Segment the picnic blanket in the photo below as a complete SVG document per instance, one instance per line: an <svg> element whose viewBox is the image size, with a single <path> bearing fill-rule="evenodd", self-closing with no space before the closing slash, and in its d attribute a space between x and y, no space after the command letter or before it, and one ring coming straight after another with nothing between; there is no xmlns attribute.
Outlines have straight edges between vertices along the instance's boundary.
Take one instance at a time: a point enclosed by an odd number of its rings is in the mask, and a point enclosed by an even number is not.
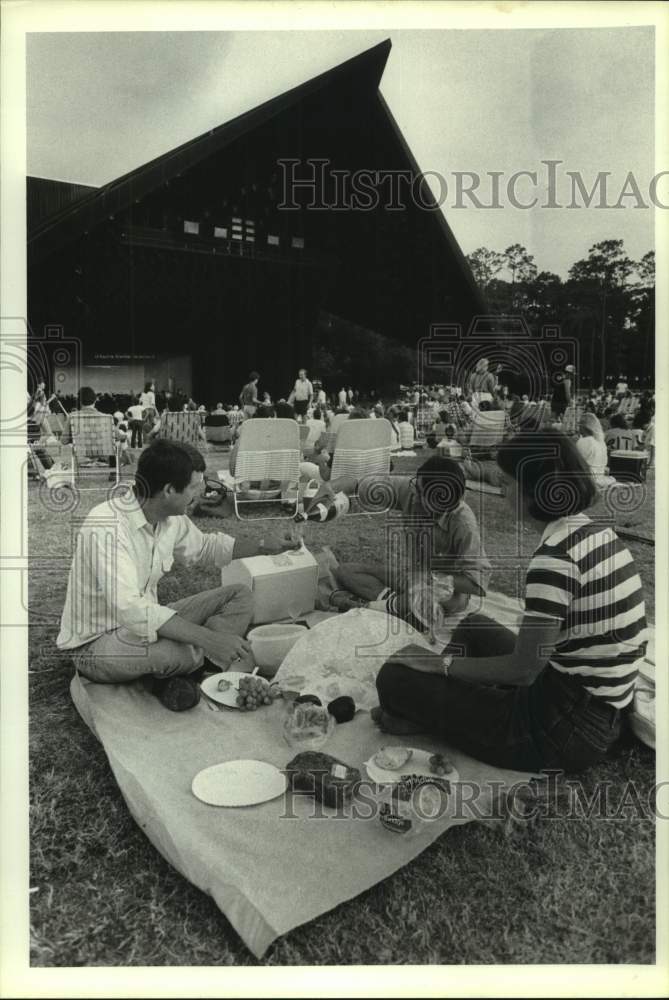
<svg viewBox="0 0 669 1000"><path fill-rule="evenodd" d="M509 784L527 781L528 775L488 767L423 736L403 740L413 747L448 753L465 784L454 785L447 811L410 838L385 830L376 814L370 818L338 815L324 806L319 816L310 797L287 795L260 805L242 808L219 808L203 804L191 792L192 779L205 767L231 759L248 758L266 761L282 769L295 754L281 736L285 708L281 700L250 714L228 709L213 711L205 701L186 713L170 713L137 682L123 685L95 684L75 675L70 690L80 715L102 744L116 780L135 821L166 860L195 886L210 894L252 953L259 959L276 938L364 892L409 863L449 828L478 818L490 808L494 780ZM366 773L363 764L384 745L404 741L380 734L365 711L338 727L323 750ZM474 795L476 813L466 802Z"/></svg>
<svg viewBox="0 0 669 1000"><path fill-rule="evenodd" d="M192 779L204 767L238 758L261 759L282 769L295 754L282 737L285 707L280 700L253 713L211 709L206 701L186 713L170 713L138 683L121 685L95 684L75 675L70 690L80 715L102 744L122 794L137 824L169 863L194 885L210 894L252 953L259 959L276 938L350 900L408 864L450 828L490 814L496 782L507 787L528 781L527 774L487 766L427 736L396 738L379 733L366 711L358 712L353 721L338 726L323 750L365 773L364 763L385 744L402 743L432 752L446 752L459 772L461 783L454 785L447 811L410 838L387 831L377 817L341 815L326 807L315 813L312 799L289 795L247 808L219 808L202 804L191 792ZM522 611L519 603L501 594L488 594L481 611L511 628L517 628ZM654 676L652 632L642 675ZM333 617L320 611L308 617L311 625Z"/></svg>

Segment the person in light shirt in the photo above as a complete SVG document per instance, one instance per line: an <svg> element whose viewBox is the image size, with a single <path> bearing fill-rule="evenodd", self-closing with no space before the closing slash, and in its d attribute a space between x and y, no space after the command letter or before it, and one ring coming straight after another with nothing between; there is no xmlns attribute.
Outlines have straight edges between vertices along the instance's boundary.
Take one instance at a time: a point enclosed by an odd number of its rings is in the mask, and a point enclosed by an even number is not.
<svg viewBox="0 0 669 1000"><path fill-rule="evenodd" d="M305 422L308 410L314 395L312 383L307 378L307 373L305 369L300 369L291 395L296 417L299 422Z"/></svg>
<svg viewBox="0 0 669 1000"><path fill-rule="evenodd" d="M600 490L616 481L607 474L608 454L603 430L599 420L594 413L584 412L581 417L579 427L579 437L576 443L577 449L586 462L596 485Z"/></svg>
<svg viewBox="0 0 669 1000"><path fill-rule="evenodd" d="M151 410L156 411L155 384L149 380L145 384L144 392L140 393L139 402L145 410Z"/></svg>
<svg viewBox="0 0 669 1000"><path fill-rule="evenodd" d="M209 665L222 671L233 667L248 672L254 667L249 644L243 637L253 616L252 593L242 585L213 588L164 606L158 602L157 585L174 564L222 568L234 558L281 552L295 546L295 542L268 543L236 538L220 532L202 533L186 514L203 490L205 462L198 450L189 445L161 439L145 449L139 458L135 485L127 497L108 500L94 507L85 519L77 539L56 646L71 653L77 671L90 681L115 684L146 678L147 685L168 709L178 711L193 707L199 700L198 670Z"/></svg>

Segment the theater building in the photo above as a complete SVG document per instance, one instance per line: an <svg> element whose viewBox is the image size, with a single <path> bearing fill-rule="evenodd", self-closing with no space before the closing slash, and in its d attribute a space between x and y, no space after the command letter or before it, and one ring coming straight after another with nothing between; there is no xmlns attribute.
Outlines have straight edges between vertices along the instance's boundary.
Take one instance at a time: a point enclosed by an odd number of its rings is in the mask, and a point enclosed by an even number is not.
<svg viewBox="0 0 669 1000"><path fill-rule="evenodd" d="M152 376L166 389L169 382L207 402L236 396L250 369L258 369L275 392L288 391L298 367L310 363L313 333L323 313L413 346L437 323L468 323L485 308L471 271L378 88L391 46L389 40L99 188L28 177L28 311L32 336L39 339L46 327L82 344L82 377L112 387Z"/></svg>

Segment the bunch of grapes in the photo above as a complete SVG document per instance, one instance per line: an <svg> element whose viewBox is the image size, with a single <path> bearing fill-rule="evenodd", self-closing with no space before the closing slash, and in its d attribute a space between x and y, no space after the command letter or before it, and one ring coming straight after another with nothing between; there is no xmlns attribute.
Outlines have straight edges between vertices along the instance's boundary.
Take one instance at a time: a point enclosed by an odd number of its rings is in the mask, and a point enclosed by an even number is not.
<svg viewBox="0 0 669 1000"><path fill-rule="evenodd" d="M271 687L264 678L254 675L245 675L239 679L236 703L239 708L244 711L253 711L264 705L270 705L278 693L278 687Z"/></svg>

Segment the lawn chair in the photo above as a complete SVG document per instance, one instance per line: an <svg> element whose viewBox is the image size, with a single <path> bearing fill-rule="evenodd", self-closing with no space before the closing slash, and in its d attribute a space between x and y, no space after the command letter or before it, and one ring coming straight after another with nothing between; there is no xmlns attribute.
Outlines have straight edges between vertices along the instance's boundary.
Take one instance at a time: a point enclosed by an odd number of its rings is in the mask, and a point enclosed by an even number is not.
<svg viewBox="0 0 669 1000"><path fill-rule="evenodd" d="M71 471L72 461L72 447L67 445L59 448L60 456L56 458L51 449L45 448L55 463L49 468L45 467L33 442L28 442L28 455L34 478L40 483L51 489L59 489L64 486L72 487L72 475Z"/></svg>
<svg viewBox="0 0 669 1000"><path fill-rule="evenodd" d="M65 417L56 413L51 413L45 417L45 421L51 434L59 439L62 437L65 423Z"/></svg>
<svg viewBox="0 0 669 1000"><path fill-rule="evenodd" d="M624 483L640 484L646 480L649 453L642 450L634 450L630 448L623 448L609 452L609 475L613 476L617 482Z"/></svg>
<svg viewBox="0 0 669 1000"><path fill-rule="evenodd" d="M334 453L337 437L338 430L349 418L348 412L344 414L334 414L327 429L324 450L331 455Z"/></svg>
<svg viewBox="0 0 669 1000"><path fill-rule="evenodd" d="M299 428L300 448L301 454L304 454L306 447L307 440L309 436L310 428L305 424L300 424Z"/></svg>
<svg viewBox="0 0 669 1000"><path fill-rule="evenodd" d="M207 442L218 444L229 444L231 440L232 430L230 426L226 425L205 425L205 434Z"/></svg>
<svg viewBox="0 0 669 1000"><path fill-rule="evenodd" d="M504 436L506 415L504 410L490 410L488 411L475 411L469 438L465 448L465 458L471 460L472 458L494 453L497 447L502 441Z"/></svg>
<svg viewBox="0 0 669 1000"><path fill-rule="evenodd" d="M386 475L390 474L391 451L393 435L392 428L388 420L380 419L364 419L348 421L339 427L331 470L330 483L341 477L351 477L358 481L370 475ZM350 499L356 499L358 495L356 491Z"/></svg>
<svg viewBox="0 0 669 1000"><path fill-rule="evenodd" d="M299 500L300 458L301 460L299 426L294 419L254 418L241 424L234 470L232 491L236 517L241 520L240 505L258 503L290 503L290 517L297 515ZM277 488L263 488L262 484L279 483ZM262 485L259 489L252 488L250 484L257 482Z"/></svg>
<svg viewBox="0 0 669 1000"><path fill-rule="evenodd" d="M77 480L83 469L87 479L95 472L102 471L95 467L95 461L104 462L104 471L114 473L116 486L120 481L120 460L121 442L114 439L114 426L113 417L109 414L98 413L90 414L75 411L69 415L69 425L72 444L72 461L70 467L72 487L85 492L103 488L99 485L84 487L78 485ZM110 468L109 461L112 456L115 463Z"/></svg>
<svg viewBox="0 0 669 1000"><path fill-rule="evenodd" d="M201 435L201 422L200 415L197 411L179 412L164 411L161 418L159 437L177 442L186 443L199 448L203 443Z"/></svg>

